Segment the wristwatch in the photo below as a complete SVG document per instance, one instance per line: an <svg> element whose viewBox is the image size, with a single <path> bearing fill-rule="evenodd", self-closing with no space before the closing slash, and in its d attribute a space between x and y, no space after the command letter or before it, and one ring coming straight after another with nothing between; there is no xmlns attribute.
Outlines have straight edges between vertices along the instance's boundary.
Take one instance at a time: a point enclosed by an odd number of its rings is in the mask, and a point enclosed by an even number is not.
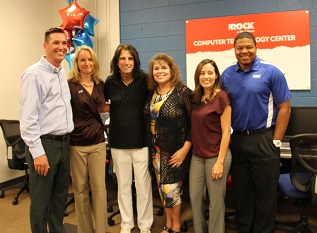
<svg viewBox="0 0 317 233"><path fill-rule="evenodd" d="M273 140L273 144L277 147L281 147L282 144L280 140Z"/></svg>

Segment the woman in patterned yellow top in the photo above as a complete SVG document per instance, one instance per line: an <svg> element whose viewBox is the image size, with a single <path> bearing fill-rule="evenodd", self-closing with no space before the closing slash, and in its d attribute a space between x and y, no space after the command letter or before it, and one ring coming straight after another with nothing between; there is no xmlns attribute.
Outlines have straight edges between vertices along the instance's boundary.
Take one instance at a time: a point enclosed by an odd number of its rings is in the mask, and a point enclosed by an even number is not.
<svg viewBox="0 0 317 233"><path fill-rule="evenodd" d="M161 233L180 232L180 218L182 187L182 180L188 166L188 156L191 146L191 91L182 81L179 69L173 58L166 54L161 53L154 56L149 62L149 66L148 85L151 92L146 101L144 111L146 121L149 135L149 139L152 156L158 187L165 210L166 218L166 225Z"/></svg>

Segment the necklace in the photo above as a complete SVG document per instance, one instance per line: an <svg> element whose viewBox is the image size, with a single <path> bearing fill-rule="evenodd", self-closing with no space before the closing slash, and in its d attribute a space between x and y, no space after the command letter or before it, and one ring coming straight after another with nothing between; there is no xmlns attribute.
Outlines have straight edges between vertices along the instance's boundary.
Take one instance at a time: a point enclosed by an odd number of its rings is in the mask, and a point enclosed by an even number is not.
<svg viewBox="0 0 317 233"><path fill-rule="evenodd" d="M122 85L120 86L122 98L124 105L124 109L126 112L127 108L127 102L131 97L133 92L134 84L134 83L136 83L131 81L130 83L132 82L132 84L129 88L128 85L126 85L127 87L122 86ZM128 90L129 89L130 89L130 92L128 96L125 96L123 88L125 88L126 95Z"/></svg>
<svg viewBox="0 0 317 233"><path fill-rule="evenodd" d="M159 94L156 90L156 97L155 95L154 103L160 102L160 101L164 100L171 94L172 90L170 90L170 91L164 94Z"/></svg>
<svg viewBox="0 0 317 233"><path fill-rule="evenodd" d="M173 84L172 86L168 86L163 88L161 87L162 88L157 87L156 89L156 93L159 95L162 95L170 93L174 88ZM160 91L158 90L159 88L160 90Z"/></svg>
<svg viewBox="0 0 317 233"><path fill-rule="evenodd" d="M127 86L132 83L133 79L133 77L129 78L131 79L125 80L121 78L122 81L125 86Z"/></svg>
<svg viewBox="0 0 317 233"><path fill-rule="evenodd" d="M203 95L201 98L201 102L205 104L209 103L211 99L211 94L209 94L209 95L205 97Z"/></svg>
<svg viewBox="0 0 317 233"><path fill-rule="evenodd" d="M88 87L92 87L94 83L93 82L90 84L81 83L83 86Z"/></svg>

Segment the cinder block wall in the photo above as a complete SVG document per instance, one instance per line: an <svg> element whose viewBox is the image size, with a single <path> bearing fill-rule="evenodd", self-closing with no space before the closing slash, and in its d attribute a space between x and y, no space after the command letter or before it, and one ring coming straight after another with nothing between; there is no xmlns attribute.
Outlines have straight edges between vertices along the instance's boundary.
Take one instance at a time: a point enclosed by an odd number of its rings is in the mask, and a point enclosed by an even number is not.
<svg viewBox="0 0 317 233"><path fill-rule="evenodd" d="M311 91L292 91L293 97L291 103L293 105L317 105L317 4L317 0L217 0L120 0L120 30L122 43L131 43L136 47L140 54L142 68L147 71L147 64L150 58L155 54L159 52L165 52L172 56L180 67L182 72L184 81L186 81L186 62L185 39L185 20L191 19L219 17L236 15L251 14L269 12L278 12L296 10L310 10L311 46ZM294 59L298 59L298 70L300 66L301 59L294 54Z"/></svg>

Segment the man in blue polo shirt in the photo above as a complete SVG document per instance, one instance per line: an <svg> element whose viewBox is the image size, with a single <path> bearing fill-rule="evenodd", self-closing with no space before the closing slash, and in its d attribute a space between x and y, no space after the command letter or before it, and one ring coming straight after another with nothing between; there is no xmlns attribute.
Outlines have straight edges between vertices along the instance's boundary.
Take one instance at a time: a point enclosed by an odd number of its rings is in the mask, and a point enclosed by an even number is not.
<svg viewBox="0 0 317 233"><path fill-rule="evenodd" d="M233 130L231 142L232 160L232 165L231 169L233 189L236 203L236 220L238 232L259 233L273 233L276 215L277 186L280 169L280 145L287 127L290 114L290 102L291 94L288 88L286 80L283 74L278 68L267 62L258 58L256 54L257 50L255 37L250 32L242 32L237 35L234 41L234 49L237 63L229 67L223 72L221 77L224 88L228 90L232 109L232 126Z"/></svg>

